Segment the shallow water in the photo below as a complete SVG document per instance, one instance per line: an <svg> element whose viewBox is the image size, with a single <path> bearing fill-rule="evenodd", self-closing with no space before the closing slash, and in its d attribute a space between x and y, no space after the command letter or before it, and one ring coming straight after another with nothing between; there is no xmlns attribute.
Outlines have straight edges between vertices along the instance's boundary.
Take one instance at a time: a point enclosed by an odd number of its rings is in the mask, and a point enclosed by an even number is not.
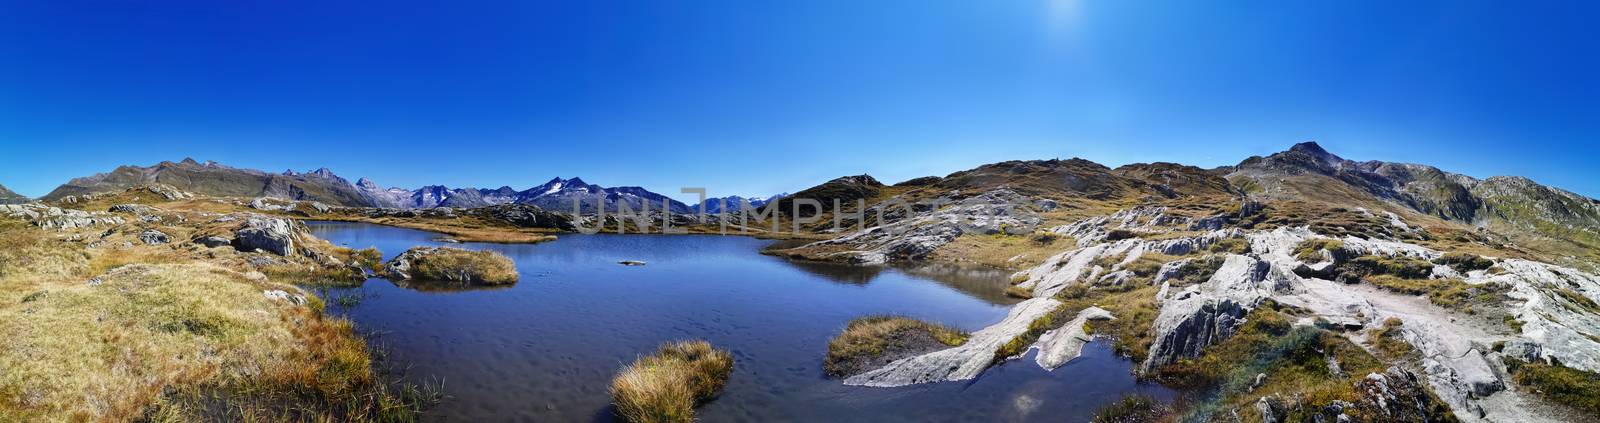
<svg viewBox="0 0 1600 423"><path fill-rule="evenodd" d="M494 289L405 288L383 279L373 279L357 290L363 301L346 309L330 302L329 312L346 314L363 329L380 331L377 340L391 351L391 361L411 365L407 376L415 381L442 380L447 399L427 414L432 421L612 421L607 390L610 378L622 366L667 340L699 338L732 352L737 363L723 396L696 410L703 421L1086 421L1098 407L1136 390L1167 399L1172 394L1160 386L1137 384L1129 372L1132 364L1116 357L1103 342L1090 343L1080 358L1050 373L1035 366L1031 356L996 367L977 380L895 388L848 387L824 377L820 366L828 342L850 319L869 314L901 314L975 331L1000 320L1014 301L1002 295L1008 281L1004 272L943 267L909 269L798 263L758 253L769 241L743 237L704 235L596 235L564 235L557 241L530 245L466 243L461 248L497 250L514 259L523 279L513 287ZM310 225L317 237L354 248L377 247L389 257L417 245L442 245L432 233L366 224L317 222ZM617 260L643 260L647 266L621 266Z"/></svg>

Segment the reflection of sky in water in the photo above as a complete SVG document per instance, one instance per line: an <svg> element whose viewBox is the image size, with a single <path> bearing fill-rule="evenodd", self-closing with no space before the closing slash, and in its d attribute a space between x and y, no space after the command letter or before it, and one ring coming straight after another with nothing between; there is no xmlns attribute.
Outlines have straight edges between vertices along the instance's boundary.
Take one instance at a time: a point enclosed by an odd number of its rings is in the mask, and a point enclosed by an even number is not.
<svg viewBox="0 0 1600 423"><path fill-rule="evenodd" d="M461 244L462 248L498 250L514 259L524 278L510 289L457 291L404 289L378 278L361 287L366 299L346 312L365 329L378 329L397 361L412 365L411 376L443 378L449 399L430 417L452 421L489 420L583 421L609 419L607 385L618 368L664 341L700 337L735 353L736 369L723 396L698 410L704 421L753 420L861 421L994 420L1084 421L1096 407L1133 389L1161 390L1134 385L1128 365L1101 346L1090 346L1084 358L1052 373L1027 362L1011 362L974 381L891 389L846 387L824 378L819 367L828 341L849 319L869 314L902 314L974 330L1000 320L1006 313L1005 272L930 268L896 269L793 262L757 253L769 241L741 237L706 235L601 235L563 235L558 241L538 244ZM416 245L440 245L434 233L350 223L315 223L312 230L320 237L352 248L377 247L390 257ZM643 260L646 266L620 266L617 260Z"/></svg>

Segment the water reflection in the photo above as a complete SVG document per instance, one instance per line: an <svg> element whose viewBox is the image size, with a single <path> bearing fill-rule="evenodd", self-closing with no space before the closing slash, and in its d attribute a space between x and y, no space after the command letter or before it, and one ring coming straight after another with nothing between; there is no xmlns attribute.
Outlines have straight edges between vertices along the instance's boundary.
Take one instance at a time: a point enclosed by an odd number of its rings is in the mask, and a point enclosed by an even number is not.
<svg viewBox="0 0 1600 423"><path fill-rule="evenodd" d="M395 362L407 364L417 380L444 380L448 400L424 417L430 421L610 421L609 380L623 364L667 340L703 338L735 355L736 367L723 395L696 412L705 421L1085 421L1097 407L1124 393L1157 389L1138 384L1129 373L1132 365L1098 343L1086 348L1084 357L1053 372L1041 370L1028 359L1007 362L974 381L890 389L849 387L823 376L820 365L828 342L850 319L871 314L899 314L974 331L1002 319L1007 311L1005 272L952 266L886 267L866 268L791 261L758 253L770 241L730 236L566 235L554 242L518 245L466 243L461 248L494 250L512 257L523 280L502 290L440 290L437 285L374 283L329 295L359 295L359 305L329 308L381 336ZM439 245L428 232L360 224L311 224L318 237L355 248L378 247L389 258L413 246ZM617 260L642 260L647 266L621 266Z"/></svg>

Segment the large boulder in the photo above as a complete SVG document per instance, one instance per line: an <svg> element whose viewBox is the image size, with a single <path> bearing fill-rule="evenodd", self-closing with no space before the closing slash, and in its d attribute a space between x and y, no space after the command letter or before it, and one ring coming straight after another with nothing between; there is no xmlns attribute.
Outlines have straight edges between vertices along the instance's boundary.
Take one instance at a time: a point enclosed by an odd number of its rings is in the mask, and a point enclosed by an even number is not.
<svg viewBox="0 0 1600 423"><path fill-rule="evenodd" d="M170 237L165 233L153 229L149 230L146 230L140 233L138 237L143 244L151 245L166 244L170 242Z"/></svg>
<svg viewBox="0 0 1600 423"><path fill-rule="evenodd" d="M234 233L235 237L233 244L238 250L247 252L254 251L264 251L283 256L289 256L295 254L295 238L291 223L284 219L259 216L251 216Z"/></svg>

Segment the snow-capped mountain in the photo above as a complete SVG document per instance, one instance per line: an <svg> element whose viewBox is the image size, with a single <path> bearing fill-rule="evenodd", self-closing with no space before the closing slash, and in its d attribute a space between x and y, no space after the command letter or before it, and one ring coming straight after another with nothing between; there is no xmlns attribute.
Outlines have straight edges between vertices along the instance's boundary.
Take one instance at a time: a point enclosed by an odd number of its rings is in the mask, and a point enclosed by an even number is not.
<svg viewBox="0 0 1600 423"><path fill-rule="evenodd" d="M703 203L705 212L709 214L714 214L721 213L726 210L728 212L737 212L742 209L744 201L748 201L752 207L758 209L778 199L790 195L787 193L764 197L754 196L731 196L719 198L707 198ZM694 211L699 212L698 207Z"/></svg>
<svg viewBox="0 0 1600 423"><path fill-rule="evenodd" d="M381 188L373 181L363 178L355 185L375 206L398 208L426 208L445 207L468 208L507 204L528 204L552 211L572 211L575 200L583 213L594 213L596 204L602 204L607 212L615 212L622 203L634 211L644 210L647 203L650 210L661 210L664 203L675 213L689 213L692 209L685 204L639 187L622 187L608 188L584 182L581 178L562 179L558 177L538 186L520 192L506 185L497 189L451 188L439 185L427 186L413 190L397 188Z"/></svg>

